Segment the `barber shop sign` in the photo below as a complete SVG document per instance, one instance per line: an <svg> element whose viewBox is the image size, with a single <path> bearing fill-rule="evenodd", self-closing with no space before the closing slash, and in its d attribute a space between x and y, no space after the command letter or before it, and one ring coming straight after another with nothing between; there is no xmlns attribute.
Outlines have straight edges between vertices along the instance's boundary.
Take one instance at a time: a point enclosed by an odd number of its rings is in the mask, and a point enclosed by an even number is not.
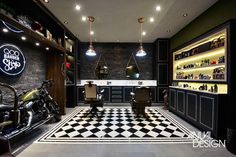
<svg viewBox="0 0 236 157"><path fill-rule="evenodd" d="M6 75L11 76L16 76L22 73L25 68L25 64L26 64L25 58L22 52L17 46L10 44L4 44L0 46L0 72Z"/></svg>

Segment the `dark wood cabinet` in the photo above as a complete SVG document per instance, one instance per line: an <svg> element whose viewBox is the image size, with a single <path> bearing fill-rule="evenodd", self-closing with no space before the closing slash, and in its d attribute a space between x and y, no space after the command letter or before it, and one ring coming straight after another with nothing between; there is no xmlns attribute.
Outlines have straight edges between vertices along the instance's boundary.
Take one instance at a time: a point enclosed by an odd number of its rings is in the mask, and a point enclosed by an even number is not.
<svg viewBox="0 0 236 157"><path fill-rule="evenodd" d="M194 91L185 89L175 88L170 87L169 92L169 103L170 101L169 107L170 111L171 111L198 127L200 130L209 131L212 133L213 137L222 139L225 138L226 134L226 130L225 121L226 119L225 114L224 103L221 102L227 102L227 95L223 94L207 93L208 92Z"/></svg>
<svg viewBox="0 0 236 157"><path fill-rule="evenodd" d="M169 104L170 110L175 111L176 111L176 90L174 89L169 89Z"/></svg>
<svg viewBox="0 0 236 157"><path fill-rule="evenodd" d="M192 121L196 122L197 120L197 116L198 112L197 107L198 102L197 95L196 93L188 92L186 94L186 118L187 118L191 121Z"/></svg>
<svg viewBox="0 0 236 157"><path fill-rule="evenodd" d="M155 102L159 103L163 103L163 90L168 88L169 82L169 41L170 43L169 39L157 39L154 43L155 51L153 55L153 79L156 79L157 81L157 85L155 93Z"/></svg>
<svg viewBox="0 0 236 157"><path fill-rule="evenodd" d="M177 106L176 111L177 109L177 114L178 112L181 116L185 116L185 93L186 92L177 90L176 96L177 96L176 100Z"/></svg>

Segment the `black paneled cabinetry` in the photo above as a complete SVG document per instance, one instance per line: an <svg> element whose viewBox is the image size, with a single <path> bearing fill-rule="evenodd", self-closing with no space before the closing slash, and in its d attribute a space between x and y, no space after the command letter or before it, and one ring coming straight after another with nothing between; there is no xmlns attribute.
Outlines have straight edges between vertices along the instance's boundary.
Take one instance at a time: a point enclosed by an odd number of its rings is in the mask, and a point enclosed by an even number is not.
<svg viewBox="0 0 236 157"><path fill-rule="evenodd" d="M176 88L174 87L170 87L169 93L170 97L170 110L196 126L202 130L207 131L211 131L213 137L218 138L225 138L226 131L225 120L225 113L224 102L226 103L226 97L228 97L224 94L205 93L203 92L184 89Z"/></svg>
<svg viewBox="0 0 236 157"><path fill-rule="evenodd" d="M169 39L157 39L154 43L155 48L155 52L153 55L153 76L156 81L157 79L157 85L155 98L157 103L163 103L164 100L163 99L164 93L163 95L163 90L167 89L169 84L169 62L168 63L169 57Z"/></svg>

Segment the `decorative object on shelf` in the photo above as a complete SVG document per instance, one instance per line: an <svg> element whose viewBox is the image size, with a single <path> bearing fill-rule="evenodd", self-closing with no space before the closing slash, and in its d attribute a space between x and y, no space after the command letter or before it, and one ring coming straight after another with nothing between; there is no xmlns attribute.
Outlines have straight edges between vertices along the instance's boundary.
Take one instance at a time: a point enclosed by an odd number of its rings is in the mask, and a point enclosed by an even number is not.
<svg viewBox="0 0 236 157"><path fill-rule="evenodd" d="M91 16L88 16L88 20L90 24L89 34L90 40L90 44L88 50L86 51L86 55L89 56L96 56L96 52L93 47L92 44L91 32L92 24L95 20L95 18Z"/></svg>
<svg viewBox="0 0 236 157"><path fill-rule="evenodd" d="M95 70L95 75L100 79L104 79L108 76L109 70L104 56L102 55L101 54L97 62Z"/></svg>
<svg viewBox="0 0 236 157"><path fill-rule="evenodd" d="M32 22L31 27L34 31L38 31L38 32L42 33L43 29L42 25L37 21L33 21L35 22Z"/></svg>
<svg viewBox="0 0 236 157"><path fill-rule="evenodd" d="M219 68L215 68L213 71L213 79L224 79L225 77L224 78L225 74L225 68L223 67L217 67Z"/></svg>
<svg viewBox="0 0 236 157"><path fill-rule="evenodd" d="M31 21L30 18L24 15L18 15L16 18L19 22L20 23L26 27L30 29L32 29L31 26L33 22L32 23L32 19Z"/></svg>
<svg viewBox="0 0 236 157"><path fill-rule="evenodd" d="M140 17L138 20L138 21L140 24L140 46L137 52L136 51L136 56L141 57L146 56L147 53L144 51L142 44L142 26L144 22L144 17Z"/></svg>
<svg viewBox="0 0 236 157"><path fill-rule="evenodd" d="M138 65L136 60L133 54L134 53L132 53L127 64L126 69L126 77L132 79L138 79L140 75L140 73ZM130 64L132 57L134 61L134 64Z"/></svg>
<svg viewBox="0 0 236 157"><path fill-rule="evenodd" d="M212 49L217 48L223 46L224 46L225 41L225 37L223 35L217 38L212 40L211 43L210 48Z"/></svg>
<svg viewBox="0 0 236 157"><path fill-rule="evenodd" d="M71 63L67 62L66 65L66 69L70 69L71 65Z"/></svg>

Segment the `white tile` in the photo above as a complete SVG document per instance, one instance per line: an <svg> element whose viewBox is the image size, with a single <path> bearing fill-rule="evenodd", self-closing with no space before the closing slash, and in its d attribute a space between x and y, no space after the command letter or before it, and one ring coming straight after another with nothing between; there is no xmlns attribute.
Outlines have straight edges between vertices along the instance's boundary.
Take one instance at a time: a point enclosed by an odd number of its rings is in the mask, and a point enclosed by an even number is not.
<svg viewBox="0 0 236 157"><path fill-rule="evenodd" d="M112 131L107 134L110 135L112 137L117 137L115 136L119 135L119 133L115 131Z"/></svg>
<svg viewBox="0 0 236 157"><path fill-rule="evenodd" d="M81 134L83 137L87 137L93 134L91 131L87 131Z"/></svg>

